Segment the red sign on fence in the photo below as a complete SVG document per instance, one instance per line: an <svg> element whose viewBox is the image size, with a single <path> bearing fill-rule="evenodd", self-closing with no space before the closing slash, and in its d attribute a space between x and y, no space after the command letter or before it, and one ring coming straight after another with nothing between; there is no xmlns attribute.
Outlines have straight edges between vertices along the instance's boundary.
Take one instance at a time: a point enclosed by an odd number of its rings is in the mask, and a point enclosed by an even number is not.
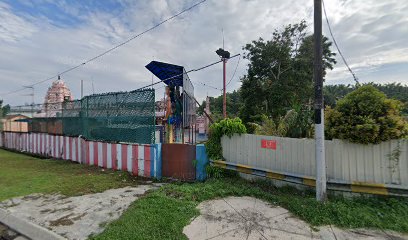
<svg viewBox="0 0 408 240"><path fill-rule="evenodd" d="M276 146L277 146L276 140L270 140L262 139L261 142L261 148L272 149L272 150L276 150Z"/></svg>

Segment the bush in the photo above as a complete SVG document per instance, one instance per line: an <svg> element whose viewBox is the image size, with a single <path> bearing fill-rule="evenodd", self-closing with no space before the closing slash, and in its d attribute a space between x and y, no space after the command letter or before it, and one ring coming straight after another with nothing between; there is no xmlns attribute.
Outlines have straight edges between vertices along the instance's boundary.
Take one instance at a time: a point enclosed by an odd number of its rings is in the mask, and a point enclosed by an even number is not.
<svg viewBox="0 0 408 240"><path fill-rule="evenodd" d="M208 140L206 144L206 150L209 158L215 160L219 160L223 159L222 155L221 138L222 136L226 135L230 137L237 132L239 134L246 133L246 127L238 117L233 119L225 119L211 125L209 131L209 136Z"/></svg>
<svg viewBox="0 0 408 240"><path fill-rule="evenodd" d="M299 106L294 106L291 110L287 111L286 115L280 118L276 121L270 118L265 115L262 116L262 122L260 125L253 123L255 127L254 133L258 135L264 135L284 137L297 138L309 138L313 137L313 111L307 109L303 109Z"/></svg>
<svg viewBox="0 0 408 240"><path fill-rule="evenodd" d="M392 99L388 99L385 94L371 85L365 85L346 95L343 99L339 100L335 108L327 108L325 116L326 128L326 135L329 139L333 138L350 140L352 142L365 144L372 143L378 143L392 139L405 138L408 134L408 125L405 119L402 117L400 112L404 105L400 101Z"/></svg>

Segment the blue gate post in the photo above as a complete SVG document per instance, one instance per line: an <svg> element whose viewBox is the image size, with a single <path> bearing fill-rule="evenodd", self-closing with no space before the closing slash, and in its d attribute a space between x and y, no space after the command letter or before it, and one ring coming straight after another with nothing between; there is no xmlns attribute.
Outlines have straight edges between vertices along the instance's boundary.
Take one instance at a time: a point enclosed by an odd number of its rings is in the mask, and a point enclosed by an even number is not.
<svg viewBox="0 0 408 240"><path fill-rule="evenodd" d="M197 160L196 167L196 180L199 181L204 181L206 178L206 167L209 163L209 160L206 151L205 145L203 144L199 144L197 145L196 146L196 162Z"/></svg>
<svg viewBox="0 0 408 240"><path fill-rule="evenodd" d="M152 151L154 148L154 161L151 162L155 165L152 167L151 168L151 173L152 177L153 177L160 180L162 177L162 144L160 143L156 143L158 144L152 144Z"/></svg>

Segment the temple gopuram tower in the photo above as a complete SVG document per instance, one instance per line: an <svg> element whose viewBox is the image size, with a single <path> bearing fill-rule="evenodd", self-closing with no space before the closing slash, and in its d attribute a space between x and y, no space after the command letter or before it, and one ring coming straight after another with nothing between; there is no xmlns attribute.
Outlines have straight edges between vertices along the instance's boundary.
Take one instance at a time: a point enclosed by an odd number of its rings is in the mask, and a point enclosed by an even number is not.
<svg viewBox="0 0 408 240"><path fill-rule="evenodd" d="M54 81L47 91L44 102L43 111L45 113L45 117L59 117L62 111L63 102L66 101L71 101L73 98L70 90L62 79L58 75L58 80Z"/></svg>

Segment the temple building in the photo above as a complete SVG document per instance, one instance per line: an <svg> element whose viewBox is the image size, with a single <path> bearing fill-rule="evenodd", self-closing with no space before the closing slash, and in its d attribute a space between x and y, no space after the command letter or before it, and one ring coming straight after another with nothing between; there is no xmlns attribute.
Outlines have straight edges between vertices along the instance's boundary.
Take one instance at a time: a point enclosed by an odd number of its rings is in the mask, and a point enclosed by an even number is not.
<svg viewBox="0 0 408 240"><path fill-rule="evenodd" d="M200 116L197 116L196 119L196 128L198 131L199 135L207 135L208 133L210 122L210 121L206 115L204 114ZM206 106L204 109L204 110L207 114L211 116L210 105L210 99L207 95L206 102Z"/></svg>
<svg viewBox="0 0 408 240"><path fill-rule="evenodd" d="M41 112L42 117L59 117L62 111L62 106L64 101L71 101L73 98L70 90L63 80L58 75L58 80L54 81L50 87L49 87L45 96L43 108Z"/></svg>

